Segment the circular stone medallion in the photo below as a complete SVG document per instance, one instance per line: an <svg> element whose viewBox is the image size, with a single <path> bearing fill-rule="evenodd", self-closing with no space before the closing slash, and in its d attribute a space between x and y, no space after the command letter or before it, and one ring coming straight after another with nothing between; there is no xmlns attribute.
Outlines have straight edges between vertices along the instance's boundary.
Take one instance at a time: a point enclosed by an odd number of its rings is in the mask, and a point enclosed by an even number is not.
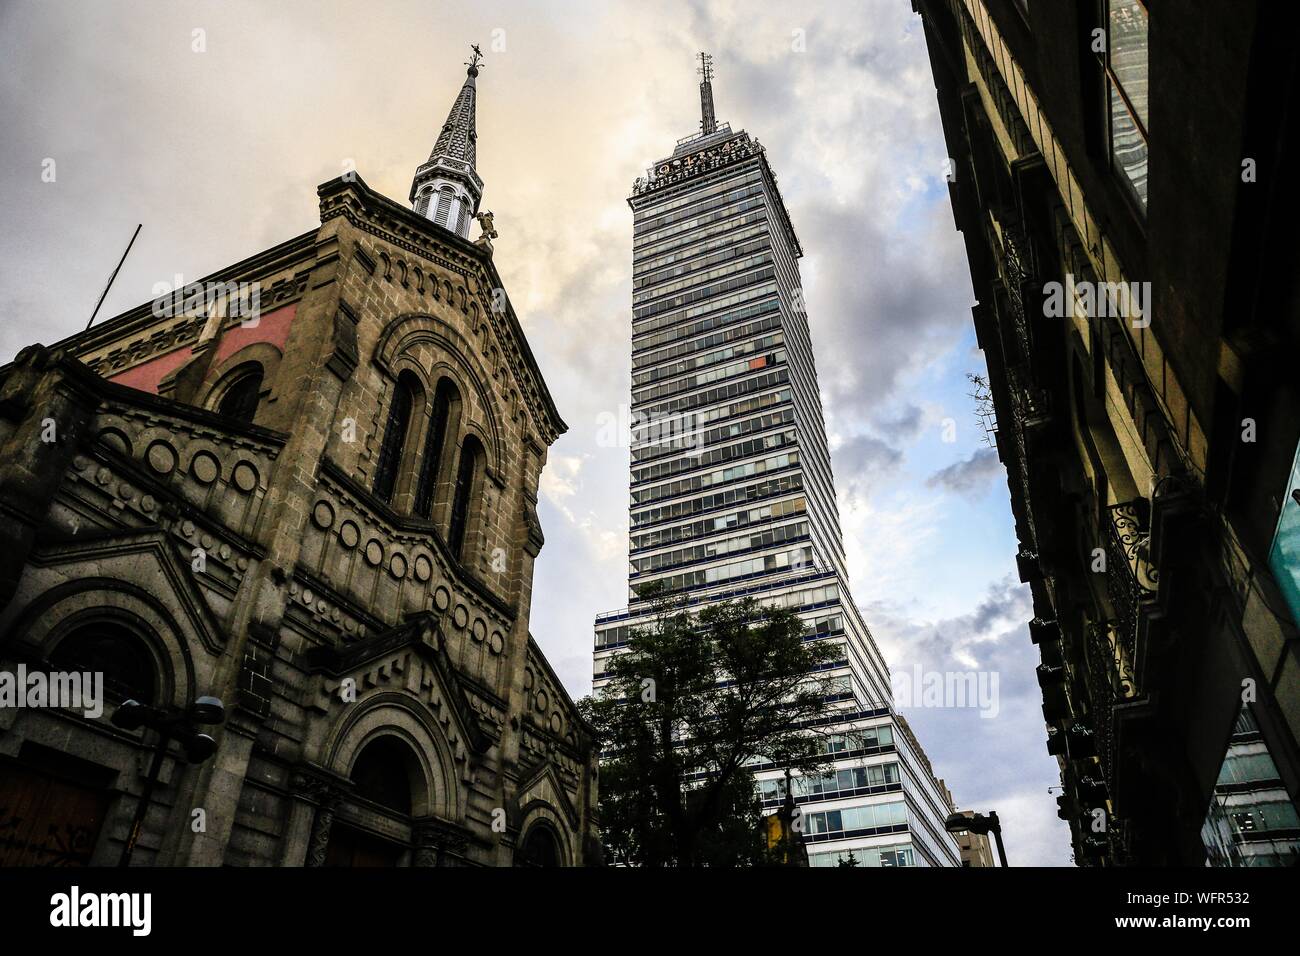
<svg viewBox="0 0 1300 956"><path fill-rule="evenodd" d="M326 530L332 527L335 515L333 508L327 501L321 500L316 503L313 509L312 518L315 525L322 530Z"/></svg>
<svg viewBox="0 0 1300 956"><path fill-rule="evenodd" d="M405 556L400 553L394 553L390 559L389 570L392 576L400 580L405 578L407 571L407 562Z"/></svg>
<svg viewBox="0 0 1300 956"><path fill-rule="evenodd" d="M258 481L258 474L254 466L246 461L240 461L233 470L232 479L236 487L242 492L247 493L251 492L256 488Z"/></svg>
<svg viewBox="0 0 1300 956"><path fill-rule="evenodd" d="M160 474L170 474L174 469L177 462L176 451L168 444L158 440L150 446L146 455L147 461L151 469Z"/></svg>
<svg viewBox="0 0 1300 956"><path fill-rule="evenodd" d="M220 467L216 458L208 452L199 452L193 458L190 465L190 472L196 480L203 484L211 484L219 477Z"/></svg>

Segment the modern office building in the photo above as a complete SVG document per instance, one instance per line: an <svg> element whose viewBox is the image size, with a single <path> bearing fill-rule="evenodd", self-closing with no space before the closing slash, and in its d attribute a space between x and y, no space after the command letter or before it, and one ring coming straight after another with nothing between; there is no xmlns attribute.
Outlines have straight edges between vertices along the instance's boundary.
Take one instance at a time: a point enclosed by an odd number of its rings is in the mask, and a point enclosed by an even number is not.
<svg viewBox="0 0 1300 956"><path fill-rule="evenodd" d="M987 360L999 455L1007 468L1022 579L1032 588L1048 751L1059 759L1063 789L1058 811L1071 825L1076 863L1167 865L1295 863L1300 846L1295 801L1300 785L1300 460L1299 287L1294 226L1298 185L1290 167L1300 130L1292 104L1299 93L1290 5L1253 2L1185 7L1156 0L1047 3L1025 0L913 0L924 26L949 156L949 193L971 267L976 335Z"/></svg>
<svg viewBox="0 0 1300 956"><path fill-rule="evenodd" d="M825 779L795 778L811 865L828 865L852 851L860 865L958 866L957 847L942 825L948 807L913 738L896 727L887 668L849 593L840 526L809 327L799 276L800 245L762 145L715 118L709 57L702 55L701 128L635 182L629 202L634 215L633 277L629 608L597 617L593 685L601 688L607 663L646 616L633 590L657 580L692 608L747 595L768 603L795 608L806 622L808 638L835 641L844 649L832 676L838 728L828 739L837 769ZM765 809L775 812L785 794L781 767L756 767Z"/></svg>

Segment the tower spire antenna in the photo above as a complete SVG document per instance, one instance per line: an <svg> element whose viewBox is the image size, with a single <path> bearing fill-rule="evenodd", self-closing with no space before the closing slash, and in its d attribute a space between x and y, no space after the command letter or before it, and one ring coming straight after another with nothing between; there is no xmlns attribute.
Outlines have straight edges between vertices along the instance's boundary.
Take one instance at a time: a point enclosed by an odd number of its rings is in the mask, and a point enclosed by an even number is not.
<svg viewBox="0 0 1300 956"><path fill-rule="evenodd" d="M701 51L698 55L701 65L698 70L702 77L700 86L701 108L702 117L701 124L702 134L707 136L717 131L717 126L711 81L713 77L712 55Z"/></svg>

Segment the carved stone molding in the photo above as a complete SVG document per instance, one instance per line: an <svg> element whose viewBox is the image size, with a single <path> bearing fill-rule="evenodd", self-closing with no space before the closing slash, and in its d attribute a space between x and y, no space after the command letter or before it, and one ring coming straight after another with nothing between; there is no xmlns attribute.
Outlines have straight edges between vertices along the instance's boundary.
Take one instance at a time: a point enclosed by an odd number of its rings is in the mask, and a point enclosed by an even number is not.
<svg viewBox="0 0 1300 956"><path fill-rule="evenodd" d="M458 824L448 821L435 818L428 818L416 823L414 830L414 865L418 867L444 866L449 864L449 856L462 857L469 843L469 831Z"/></svg>

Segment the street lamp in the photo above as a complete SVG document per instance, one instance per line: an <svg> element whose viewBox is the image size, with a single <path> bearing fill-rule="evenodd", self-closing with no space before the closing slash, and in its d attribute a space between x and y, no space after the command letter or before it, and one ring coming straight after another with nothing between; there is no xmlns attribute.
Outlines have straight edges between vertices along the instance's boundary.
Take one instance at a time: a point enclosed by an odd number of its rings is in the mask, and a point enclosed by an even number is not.
<svg viewBox="0 0 1300 956"><path fill-rule="evenodd" d="M214 738L197 730L195 724L212 725L222 724L225 716L224 704L216 697L200 696L188 708L156 707L133 700L124 701L113 714L111 722L118 727L131 732L145 726L158 732L158 739L154 746L154 756L118 866L129 866L170 742L175 739L181 746L187 763L197 764L209 759L218 749Z"/></svg>
<svg viewBox="0 0 1300 956"><path fill-rule="evenodd" d="M993 834L995 839L1001 865L1004 869L1008 865L1001 833L1000 823L996 812L992 811L985 815L977 813L965 814L955 812L949 815L945 822L945 829L952 834L967 831L982 835Z"/></svg>

